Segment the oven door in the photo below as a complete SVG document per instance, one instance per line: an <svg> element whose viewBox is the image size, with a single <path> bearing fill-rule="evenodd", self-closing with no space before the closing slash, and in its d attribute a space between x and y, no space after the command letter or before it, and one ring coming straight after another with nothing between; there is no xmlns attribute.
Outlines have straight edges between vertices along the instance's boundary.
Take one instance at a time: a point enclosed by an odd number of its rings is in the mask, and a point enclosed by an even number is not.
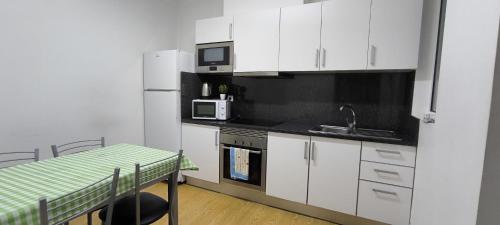
<svg viewBox="0 0 500 225"><path fill-rule="evenodd" d="M217 102L213 101L193 101L192 104L192 118L195 119L199 119L216 120L217 118Z"/></svg>
<svg viewBox="0 0 500 225"><path fill-rule="evenodd" d="M197 53L196 62L197 68L196 73L229 73L233 72L233 42L224 42L226 43L205 44L197 45Z"/></svg>
<svg viewBox="0 0 500 225"><path fill-rule="evenodd" d="M262 149L258 149L238 146L234 146L226 144L221 144L221 162L222 166L221 171L221 177L222 181L228 183L262 191L265 191L265 179L266 181L265 175L266 171L267 151ZM249 152L248 175L248 180L239 179L231 176L231 166L230 151L231 147L242 148L251 151Z"/></svg>

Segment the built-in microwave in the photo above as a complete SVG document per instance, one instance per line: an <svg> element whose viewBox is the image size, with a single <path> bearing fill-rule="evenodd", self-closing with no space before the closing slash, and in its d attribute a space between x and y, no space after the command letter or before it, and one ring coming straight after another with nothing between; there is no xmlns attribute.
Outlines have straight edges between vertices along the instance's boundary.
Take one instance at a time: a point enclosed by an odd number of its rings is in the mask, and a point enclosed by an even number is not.
<svg viewBox="0 0 500 225"><path fill-rule="evenodd" d="M226 120L230 119L231 115L231 103L229 100L207 99L196 99L192 101L192 119L219 120Z"/></svg>
<svg viewBox="0 0 500 225"><path fill-rule="evenodd" d="M222 42L220 43L198 44L196 47L196 73L233 73L233 42Z"/></svg>

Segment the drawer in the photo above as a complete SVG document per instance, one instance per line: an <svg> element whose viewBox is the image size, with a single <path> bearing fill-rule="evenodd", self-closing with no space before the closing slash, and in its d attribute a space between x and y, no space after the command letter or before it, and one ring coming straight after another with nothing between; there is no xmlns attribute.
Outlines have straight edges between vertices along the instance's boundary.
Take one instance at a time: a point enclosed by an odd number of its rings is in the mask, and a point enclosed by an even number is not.
<svg viewBox="0 0 500 225"><path fill-rule="evenodd" d="M384 164L362 161L361 166L360 179L372 181L389 184L401 186L411 188L413 187L414 169L410 167L406 167Z"/></svg>
<svg viewBox="0 0 500 225"><path fill-rule="evenodd" d="M365 181L360 181L359 189L358 206L357 216L382 222L394 225L409 225L412 194L412 189L393 186Z"/></svg>
<svg viewBox="0 0 500 225"><path fill-rule="evenodd" d="M413 167L415 166L416 149L415 147L394 145L369 142L362 142L362 160L367 161L377 162L398 165Z"/></svg>

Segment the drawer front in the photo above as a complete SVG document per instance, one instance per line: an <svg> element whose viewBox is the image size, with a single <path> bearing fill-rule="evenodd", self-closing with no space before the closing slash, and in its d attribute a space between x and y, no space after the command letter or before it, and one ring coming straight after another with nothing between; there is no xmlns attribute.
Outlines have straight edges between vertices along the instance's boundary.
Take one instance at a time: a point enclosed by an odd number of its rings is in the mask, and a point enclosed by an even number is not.
<svg viewBox="0 0 500 225"><path fill-rule="evenodd" d="M360 181L359 189L358 210L358 216L361 217L378 221L394 225L407 225L409 224L412 193L412 189L393 186L365 181Z"/></svg>
<svg viewBox="0 0 500 225"><path fill-rule="evenodd" d="M372 181L389 184L412 188L413 186L414 172L414 168L391 165L369 162L361 161L361 170L360 179Z"/></svg>
<svg viewBox="0 0 500 225"><path fill-rule="evenodd" d="M362 142L362 160L367 161L377 162L398 165L413 167L415 166L416 148L409 146L404 146L385 144L369 142Z"/></svg>

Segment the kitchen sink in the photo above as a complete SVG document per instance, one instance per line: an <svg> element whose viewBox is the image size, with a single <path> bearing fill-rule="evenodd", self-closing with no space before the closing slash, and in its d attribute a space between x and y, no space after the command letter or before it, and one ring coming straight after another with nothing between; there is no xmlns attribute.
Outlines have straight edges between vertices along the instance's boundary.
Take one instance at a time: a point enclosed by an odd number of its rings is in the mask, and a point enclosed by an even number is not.
<svg viewBox="0 0 500 225"><path fill-rule="evenodd" d="M348 136L352 137L365 138L374 138L390 140L397 141L403 140L395 135L397 134L393 131L371 129L357 128L355 132L351 131L349 128L345 127L337 126L324 125L320 125L307 131L314 134L335 135Z"/></svg>

